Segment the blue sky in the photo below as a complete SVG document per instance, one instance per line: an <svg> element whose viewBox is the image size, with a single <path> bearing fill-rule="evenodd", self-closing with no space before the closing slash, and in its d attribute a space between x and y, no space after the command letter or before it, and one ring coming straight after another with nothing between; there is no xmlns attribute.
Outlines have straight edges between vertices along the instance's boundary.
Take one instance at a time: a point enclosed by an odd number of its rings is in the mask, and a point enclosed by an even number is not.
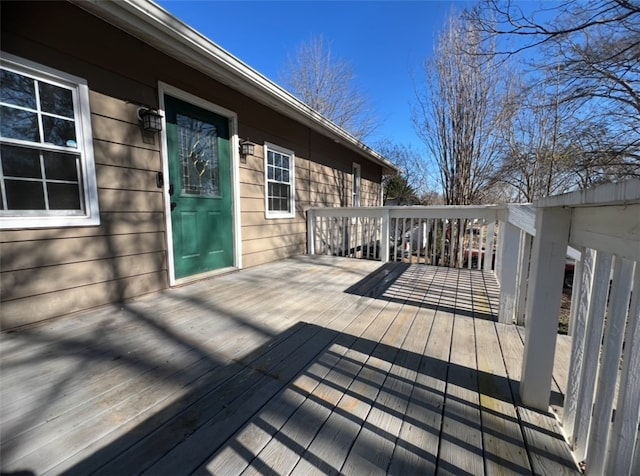
<svg viewBox="0 0 640 476"><path fill-rule="evenodd" d="M413 75L419 75L423 60L432 54L434 42L445 19L452 9L465 7L469 2L432 1L219 1L157 0L158 4L242 61L278 84L288 56L293 55L297 47L312 37L321 35L331 47L332 54L351 62L358 85L370 99L381 126L378 133L366 140L371 145L385 137L397 143L414 145L419 151L424 148L415 133L411 121L411 104L414 100Z"/></svg>

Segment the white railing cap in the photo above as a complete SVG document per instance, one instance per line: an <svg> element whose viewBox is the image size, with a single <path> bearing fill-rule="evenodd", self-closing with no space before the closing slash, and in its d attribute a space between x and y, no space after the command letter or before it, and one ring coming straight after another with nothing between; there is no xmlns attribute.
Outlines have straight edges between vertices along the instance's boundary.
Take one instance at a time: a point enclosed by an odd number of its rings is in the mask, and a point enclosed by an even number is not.
<svg viewBox="0 0 640 476"><path fill-rule="evenodd" d="M621 182L605 184L591 188L554 196L541 198L534 202L535 207L545 207L568 206L573 207L599 205L615 205L635 203L640 203L640 179L629 179Z"/></svg>

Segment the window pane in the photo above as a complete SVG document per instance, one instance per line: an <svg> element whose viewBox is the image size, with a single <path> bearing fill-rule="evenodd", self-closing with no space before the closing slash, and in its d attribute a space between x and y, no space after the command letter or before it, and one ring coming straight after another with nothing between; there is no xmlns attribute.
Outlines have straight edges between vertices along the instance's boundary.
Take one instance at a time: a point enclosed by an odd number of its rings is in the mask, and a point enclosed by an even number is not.
<svg viewBox="0 0 640 476"><path fill-rule="evenodd" d="M39 137L39 133L37 123L37 114L8 107L0 106L0 136L8 138L18 139L27 141L40 142Z"/></svg>
<svg viewBox="0 0 640 476"><path fill-rule="evenodd" d="M281 167L281 155L279 154L275 154L275 159L274 163L276 167Z"/></svg>
<svg viewBox="0 0 640 476"><path fill-rule="evenodd" d="M277 181L281 181L282 179L282 169L278 168L276 168L275 171L275 180Z"/></svg>
<svg viewBox="0 0 640 476"><path fill-rule="evenodd" d="M289 182L289 171L287 170L283 170L282 177L282 181L287 182Z"/></svg>
<svg viewBox="0 0 640 476"><path fill-rule="evenodd" d="M289 169L289 157L287 156L283 156L282 159L282 167L288 169Z"/></svg>
<svg viewBox="0 0 640 476"><path fill-rule="evenodd" d="M5 103L33 109L36 109L35 88L33 79L5 70L0 70L0 101Z"/></svg>
<svg viewBox="0 0 640 476"><path fill-rule="evenodd" d="M44 142L62 146L77 148L75 132L75 122L43 115L42 118L43 126L43 130L45 138Z"/></svg>
<svg viewBox="0 0 640 476"><path fill-rule="evenodd" d="M0 146L0 159L4 176L14 177L37 178L41 178L41 171L39 155L39 151L33 149L4 145Z"/></svg>
<svg viewBox="0 0 640 476"><path fill-rule="evenodd" d="M44 158L45 174L47 179L52 179L72 181L78 181L77 160L77 156L70 154L57 153L51 152L44 152Z"/></svg>
<svg viewBox="0 0 640 476"><path fill-rule="evenodd" d="M268 154L268 165L273 165L274 163L274 153L271 151L269 151Z"/></svg>
<svg viewBox="0 0 640 476"><path fill-rule="evenodd" d="M39 82L40 94L40 102L42 111L62 116L72 118L74 117L73 104L73 98L71 90L66 89L46 83Z"/></svg>
<svg viewBox="0 0 640 476"><path fill-rule="evenodd" d="M5 187L7 199L7 209L12 210L45 210L43 187L42 182L33 182L17 180L13 180L5 179Z"/></svg>
<svg viewBox="0 0 640 476"><path fill-rule="evenodd" d="M49 208L53 210L81 210L79 189L79 185L75 184L47 183L49 202Z"/></svg>
<svg viewBox="0 0 640 476"><path fill-rule="evenodd" d="M269 180L273 180L274 178L274 171L273 167L268 167L268 178Z"/></svg>

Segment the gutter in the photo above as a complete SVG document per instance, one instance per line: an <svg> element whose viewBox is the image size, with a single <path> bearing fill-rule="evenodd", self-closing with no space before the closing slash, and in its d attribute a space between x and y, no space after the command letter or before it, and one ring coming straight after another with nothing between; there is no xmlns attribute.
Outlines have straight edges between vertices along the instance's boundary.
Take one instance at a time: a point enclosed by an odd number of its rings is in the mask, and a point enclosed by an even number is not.
<svg viewBox="0 0 640 476"><path fill-rule="evenodd" d="M145 0L124 0L114 1L92 0L67 0L118 28L149 44L156 49L164 53L284 115L339 143L368 160L382 167L385 174L397 174L400 170L384 157L314 110L285 90L202 35L151 1Z"/></svg>

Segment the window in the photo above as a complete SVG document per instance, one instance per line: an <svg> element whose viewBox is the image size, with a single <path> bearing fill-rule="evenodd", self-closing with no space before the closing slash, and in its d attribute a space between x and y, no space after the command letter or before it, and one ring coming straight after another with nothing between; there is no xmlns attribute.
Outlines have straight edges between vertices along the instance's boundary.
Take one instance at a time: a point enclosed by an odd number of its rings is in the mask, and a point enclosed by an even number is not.
<svg viewBox="0 0 640 476"><path fill-rule="evenodd" d="M361 203L361 167L358 163L353 163L352 166L352 207L360 207Z"/></svg>
<svg viewBox="0 0 640 476"><path fill-rule="evenodd" d="M266 214L267 218L290 218L295 216L294 189L294 156L293 152L267 143L265 146L265 154L266 162L265 166L266 182Z"/></svg>
<svg viewBox="0 0 640 476"><path fill-rule="evenodd" d="M99 225L99 217L89 110L88 86L84 80L3 53L0 69L0 228L28 228L91 225Z"/></svg>

